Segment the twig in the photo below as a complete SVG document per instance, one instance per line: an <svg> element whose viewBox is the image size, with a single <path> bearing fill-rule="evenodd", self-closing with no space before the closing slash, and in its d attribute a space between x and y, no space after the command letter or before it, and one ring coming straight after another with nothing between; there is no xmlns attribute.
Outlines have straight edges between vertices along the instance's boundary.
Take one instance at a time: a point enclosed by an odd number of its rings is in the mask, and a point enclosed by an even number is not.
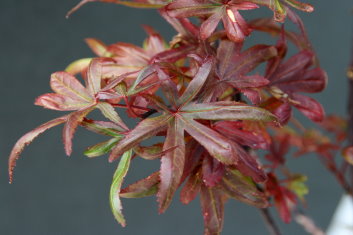
<svg viewBox="0 0 353 235"><path fill-rule="evenodd" d="M353 145L353 39L352 37L351 60L349 67L347 71L348 84L349 88L348 107L348 129L347 127L348 134L347 132L348 138L348 145ZM351 176L350 187L351 189L353 189L352 188L353 180ZM350 168L350 172L353 172L353 168L351 165ZM352 190L351 191L350 193L352 196Z"/></svg>
<svg viewBox="0 0 353 235"><path fill-rule="evenodd" d="M300 212L297 212L295 217L295 221L304 228L305 231L312 235L325 235L325 233L318 227L317 227L312 219L306 215Z"/></svg>
<svg viewBox="0 0 353 235"><path fill-rule="evenodd" d="M264 209L260 209L261 214L263 217L266 225L271 235L281 235L281 233L273 218L272 217L268 208L262 208Z"/></svg>

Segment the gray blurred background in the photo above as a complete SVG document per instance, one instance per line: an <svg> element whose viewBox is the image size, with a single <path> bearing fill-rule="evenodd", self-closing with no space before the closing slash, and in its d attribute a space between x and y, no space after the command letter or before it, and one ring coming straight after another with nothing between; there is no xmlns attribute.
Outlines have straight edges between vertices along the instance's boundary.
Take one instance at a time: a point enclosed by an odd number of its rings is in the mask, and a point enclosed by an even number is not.
<svg viewBox="0 0 353 235"><path fill-rule="evenodd" d="M61 127L54 128L38 138L24 151L16 169L14 184L9 185L7 175L7 158L15 141L26 132L46 121L63 114L34 106L33 101L39 95L49 92L49 77L52 72L62 70L73 60L93 55L82 40L87 37L96 37L109 44L118 41L135 43L140 46L145 35L140 25L145 24L151 25L165 36L166 40L170 40L174 32L153 10L139 10L111 4L93 3L86 5L68 20L64 17L67 11L76 4L77 0L33 0L0 0L0 77L1 81L0 149L0 234L9 235L60 235L93 235L97 234L146 235L202 234L203 224L198 199L188 206L181 205L177 195L170 209L164 215L158 215L156 202L154 197L143 199L123 199L124 212L128 224L127 228L121 228L114 220L109 208L108 195L111 179L117 163L109 164L106 158L87 159L82 153L86 147L103 139L80 128L74 139L74 152L70 158L65 156L61 140ZM302 14L311 39L321 61L322 66L329 74L329 87L318 98L325 106L327 113L345 114L347 91L345 72L349 60L353 2L349 0L331 1L313 1L309 1L317 7L313 14ZM319 226L326 228L342 192L314 155L297 159L290 158L289 163L294 172L300 172L309 175L310 193L307 197L309 215L314 218ZM265 235L267 231L257 210L233 201L226 203L224 235ZM132 182L147 175L158 168L159 161L150 162L135 159L126 182ZM306 234L297 224L287 225L279 222L284 235ZM251 15L272 15L269 10L256 10Z"/></svg>

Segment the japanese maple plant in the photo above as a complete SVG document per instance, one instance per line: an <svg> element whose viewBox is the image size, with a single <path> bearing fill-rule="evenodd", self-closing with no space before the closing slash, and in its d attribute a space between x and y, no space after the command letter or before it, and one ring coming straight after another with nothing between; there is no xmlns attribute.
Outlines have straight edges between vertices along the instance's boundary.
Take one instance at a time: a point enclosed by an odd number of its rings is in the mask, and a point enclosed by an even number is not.
<svg viewBox="0 0 353 235"><path fill-rule="evenodd" d="M63 71L53 73L50 79L50 85L53 92L39 96L34 103L48 109L70 112L46 123L27 133L15 144L9 159L9 175L12 182L14 165L24 147L40 134L52 127L63 124L63 138L66 154L70 155L72 151L72 140L78 125L98 134L107 136L108 140L90 147L83 153L91 158L109 153L109 162L119 161L110 190L110 202L112 211L116 219L123 227L126 223L122 211L121 198L137 198L156 195L160 213L165 212L179 187L181 203L188 204L200 194L201 205L206 235L220 234L223 226L224 205L230 198L260 208L272 234L280 234L267 208L275 206L282 221L289 223L300 211L298 207L308 190L305 185L306 177L296 172L291 172L286 163L286 157L290 149L296 149L295 156L314 152L347 192L353 192L345 176L353 150L347 147L343 152L347 160L340 169L334 158L335 151L341 149L346 137L346 120L335 116L325 116L322 105L306 94L321 92L326 86L327 78L309 41L302 21L292 8L307 12L315 10L311 5L291 0L136 0L132 1L100 0L138 8L157 8L161 16L178 32L168 43L151 27L143 26L148 36L142 47L120 42L108 45L96 39L85 40L97 57L80 59L71 64ZM160 161L160 170L156 172L146 172L147 177L126 187L122 187L124 179L134 158ZM273 17L247 20L240 14L260 7L266 7L273 11ZM257 32L271 34L274 38L272 45L258 44L244 47L244 43L250 35L256 38ZM294 109L313 122L318 123L315 129L306 128L294 116ZM123 112L136 121L134 128L129 128L120 117ZM97 108L104 116L106 120L92 120L87 116ZM144 141L157 136L165 140L146 147ZM86 3L99 0L83 0L70 14ZM296 51L287 54L289 42L293 44ZM289 30L285 22L291 22L297 30ZM334 134L332 139L327 137L327 131ZM82 78L83 84L79 81L78 76Z"/></svg>

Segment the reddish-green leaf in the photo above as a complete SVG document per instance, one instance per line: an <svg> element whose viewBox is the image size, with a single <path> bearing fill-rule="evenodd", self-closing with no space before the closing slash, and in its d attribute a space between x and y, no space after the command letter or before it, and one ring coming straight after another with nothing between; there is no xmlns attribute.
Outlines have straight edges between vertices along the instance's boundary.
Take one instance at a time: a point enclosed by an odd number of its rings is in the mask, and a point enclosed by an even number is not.
<svg viewBox="0 0 353 235"><path fill-rule="evenodd" d="M8 170L10 183L12 182L13 178L13 172L15 165L16 167L16 162L18 159L25 146L32 142L37 136L41 134L48 129L63 123L67 120L67 115L60 117L43 124L31 131L26 134L19 139L14 146L11 152L8 163Z"/></svg>
<svg viewBox="0 0 353 235"><path fill-rule="evenodd" d="M222 182L222 186L226 193L231 197L248 204L256 207L263 208L268 207L269 205L265 194L259 191L254 183L248 178L244 176L239 172L235 170L228 170L223 178Z"/></svg>
<svg viewBox="0 0 353 235"><path fill-rule="evenodd" d="M147 160L153 160L161 157L167 153L167 152L172 151L178 147L179 146L174 146L170 148L163 151L163 145L162 143L158 143L151 146L146 147L138 146L134 147L133 149L136 154L143 158Z"/></svg>
<svg viewBox="0 0 353 235"><path fill-rule="evenodd" d="M77 127L82 121L84 117L88 115L93 109L95 107L89 107L72 113L68 115L66 122L63 129L63 140L65 148L65 151L68 156L70 156L72 152L72 139Z"/></svg>
<svg viewBox="0 0 353 235"><path fill-rule="evenodd" d="M268 121L275 121L276 117L271 113L264 109L258 108L258 107L241 104L238 104L234 102L216 102L212 103L192 103L182 108L183 116L186 117L195 119L218 120L245 120Z"/></svg>
<svg viewBox="0 0 353 235"><path fill-rule="evenodd" d="M206 58L198 70L198 71L187 87L182 96L179 98L178 103L180 105L184 105L186 104L195 98L195 96L199 93L205 82L212 68L213 64L213 59L211 58Z"/></svg>
<svg viewBox="0 0 353 235"><path fill-rule="evenodd" d="M205 148L210 154L221 162L225 164L234 164L237 162L237 158L234 154L232 147L232 145L227 138L223 136L217 132L203 125L198 122L191 119L184 119L183 117L182 121L184 122L185 130Z"/></svg>
<svg viewBox="0 0 353 235"><path fill-rule="evenodd" d="M51 85L52 90L61 95L66 96L72 99L78 100L79 102L83 102L92 103L93 99L86 89L75 77L70 74L66 72L56 72L51 75L50 85Z"/></svg>
<svg viewBox="0 0 353 235"><path fill-rule="evenodd" d="M60 94L52 93L49 93L42 95L35 100L35 105L43 106L45 108L62 111L69 111L81 109L85 107L90 105L91 104L86 101L78 100L77 99L73 99L69 96L65 96Z"/></svg>
<svg viewBox="0 0 353 235"><path fill-rule="evenodd" d="M72 74L70 75L75 75L84 71L87 69L92 59L93 58L84 58L75 61L68 65L65 70L66 72Z"/></svg>
<svg viewBox="0 0 353 235"><path fill-rule="evenodd" d="M107 141L102 142L92 146L87 149L84 153L84 155L91 158L103 155L109 152L123 137L116 137L118 138L113 138Z"/></svg>
<svg viewBox="0 0 353 235"><path fill-rule="evenodd" d="M172 117L167 115L157 116L159 117L149 118L142 121L133 129L126 134L126 135L112 151L111 156L110 154L109 161L111 162L117 159L124 152L125 152L139 144L142 141L157 134L160 131L164 129Z"/></svg>
<svg viewBox="0 0 353 235"><path fill-rule="evenodd" d="M118 137L122 136L122 132L124 132L124 129L123 129L119 126L111 122L99 121L84 119L80 124L89 130L96 133L109 136Z"/></svg>
<svg viewBox="0 0 353 235"><path fill-rule="evenodd" d="M88 68L87 75L87 86L91 95L92 96L93 96L101 90L101 85L102 79L104 75L103 66L110 64L114 64L116 62L112 59L108 58L96 58L91 61L91 62Z"/></svg>
<svg viewBox="0 0 353 235"><path fill-rule="evenodd" d="M188 204L193 200L194 200L201 189L202 180L201 175L199 168L198 168L192 172L186 182L180 193L180 199L183 204Z"/></svg>
<svg viewBox="0 0 353 235"><path fill-rule="evenodd" d="M139 198L151 196L157 193L158 189L158 186L160 181L159 172L155 172L149 176L132 184L125 188L120 191L120 197L127 198Z"/></svg>
<svg viewBox="0 0 353 235"><path fill-rule="evenodd" d="M105 102L101 102L97 104L97 108L100 109L100 110L105 117L122 127L123 129L127 130L129 129L125 124L118 114L115 110L113 106L110 104Z"/></svg>
<svg viewBox="0 0 353 235"><path fill-rule="evenodd" d="M180 183L181 178L183 173L185 161L185 151L184 132L184 128L183 123L178 119L174 119L168 123L168 129L166 139L162 150L167 150L175 146L177 146L174 150L166 152L166 154L162 157L161 161L160 178L161 182L160 182L158 195L159 208L159 212L162 213L167 209L171 202L173 196L176 190Z"/></svg>
<svg viewBox="0 0 353 235"><path fill-rule="evenodd" d="M122 157L116 170L114 174L112 184L110 190L110 203L111 209L116 220L124 227L126 226L126 222L124 217L122 213L122 207L120 197L119 195L121 190L122 182L126 175L128 171L130 164L132 156L132 151L130 150L126 152L125 152Z"/></svg>
<svg viewBox="0 0 353 235"><path fill-rule="evenodd" d="M353 147L351 146L349 146L347 147L342 150L342 154L346 162L347 162L352 165L353 165Z"/></svg>
<svg viewBox="0 0 353 235"><path fill-rule="evenodd" d="M224 207L224 201L225 201L224 197L217 189L213 188L207 187L203 185L201 188L201 205L205 228L204 235L220 235L223 227Z"/></svg>
<svg viewBox="0 0 353 235"><path fill-rule="evenodd" d="M86 38L85 40L88 45L95 54L99 57L105 57L105 55L107 51L107 47L102 41L92 38Z"/></svg>

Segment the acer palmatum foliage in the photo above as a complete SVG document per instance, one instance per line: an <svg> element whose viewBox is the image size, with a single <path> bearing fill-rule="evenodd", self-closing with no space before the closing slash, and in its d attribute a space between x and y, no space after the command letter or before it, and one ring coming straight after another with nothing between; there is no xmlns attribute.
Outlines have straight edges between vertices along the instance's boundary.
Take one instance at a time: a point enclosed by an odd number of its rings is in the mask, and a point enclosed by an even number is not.
<svg viewBox="0 0 353 235"><path fill-rule="evenodd" d="M108 140L90 147L83 153L89 157L96 157L109 153L109 162L119 160L119 165L114 175L110 193L110 202L114 216L121 225L125 226L120 197L135 198L156 195L161 213L168 208L177 189L181 187L180 199L182 203L189 204L199 193L205 226L205 234L220 234L223 224L224 203L231 198L259 208L276 207L283 221L290 222L299 201L303 201L308 190L305 185L306 176L292 172L285 166L287 154L291 147L297 148L296 156L315 151L348 193L351 189L333 157L346 137L346 121L334 116L325 117L322 105L307 94L321 92L326 86L327 78L325 73L320 67L301 20L290 7L309 12L313 11L313 6L293 0L138 0L134 1L100 0L107 2L142 8L159 8L159 13L178 33L168 44L152 27L145 26L147 37L142 47L120 42L108 46L96 39L85 40L97 57L78 60L69 65L65 71L53 73L50 82L53 93L44 94L36 99L35 104L49 109L72 112L41 125L18 140L11 153L9 160L9 173L11 182L15 163L24 147L40 134L53 126L64 124L63 137L66 154L70 155L72 151L72 139L77 127L81 126L95 133L107 136ZM161 160L160 171L122 189L123 181L135 156L149 160ZM291 111L295 108L312 121L320 123L328 131L336 134L336 140L332 141L318 130L305 129L294 117ZM268 33L278 38L273 45L257 44L244 49L243 43L255 31ZM244 10L251 10L266 6L274 12L274 17L248 21L241 15ZM135 127L130 129L119 116L123 112L139 120ZM140 143L155 136L165 136L164 142L145 147ZM95 109L100 110L107 120L91 120L86 116ZM297 52L292 56L287 56L287 45L290 41L296 46ZM285 20L293 22L299 29L295 32L286 30ZM343 155L352 164L352 150L346 147ZM86 3L95 0L83 0L71 13ZM257 154L258 149L264 150L268 154ZM76 78L79 74L83 79L84 85ZM196 18L198 23L191 23L190 17ZM258 68L262 65L266 67L264 71Z"/></svg>

